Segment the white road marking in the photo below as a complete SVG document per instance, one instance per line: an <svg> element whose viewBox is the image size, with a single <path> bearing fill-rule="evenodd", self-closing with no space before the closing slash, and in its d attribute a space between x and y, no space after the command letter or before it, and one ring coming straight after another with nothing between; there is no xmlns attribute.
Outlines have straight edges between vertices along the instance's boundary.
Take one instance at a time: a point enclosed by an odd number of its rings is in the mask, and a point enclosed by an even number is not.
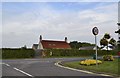
<svg viewBox="0 0 120 78"><path fill-rule="evenodd" d="M0 64L5 64L1 62L0 62Z"/></svg>
<svg viewBox="0 0 120 78"><path fill-rule="evenodd" d="M3 64L7 66L11 66L8 64L4 63L0 63L1 64Z"/></svg>
<svg viewBox="0 0 120 78"><path fill-rule="evenodd" d="M11 66L9 64L3 63L7 66Z"/></svg>
<svg viewBox="0 0 120 78"><path fill-rule="evenodd" d="M13 67L14 70L15 68L15 70L20 72L28 76L33 77L35 77L31 75L17 68ZM11 66L9 64L3 63L1 63L7 66Z"/></svg>
<svg viewBox="0 0 120 78"><path fill-rule="evenodd" d="M59 61L54 64L57 66L63 68L72 70L81 72L91 74L99 75L103 76L107 76L112 77L111 75L101 74L99 74L87 71L76 69L68 67L63 66L58 63L61 63L61 61Z"/></svg>
<svg viewBox="0 0 120 78"><path fill-rule="evenodd" d="M4 64L5 65L7 63L0 62L0 64Z"/></svg>
<svg viewBox="0 0 120 78"><path fill-rule="evenodd" d="M33 76L19 69L14 67L14 69L28 76L33 77Z"/></svg>

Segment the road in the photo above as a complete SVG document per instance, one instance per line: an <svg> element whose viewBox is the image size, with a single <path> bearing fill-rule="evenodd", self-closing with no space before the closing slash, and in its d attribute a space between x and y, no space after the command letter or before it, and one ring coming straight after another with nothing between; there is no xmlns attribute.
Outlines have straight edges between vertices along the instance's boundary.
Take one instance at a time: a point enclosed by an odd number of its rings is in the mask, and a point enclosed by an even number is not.
<svg viewBox="0 0 120 78"><path fill-rule="evenodd" d="M24 76L28 77L26 76L30 77L43 76L101 76L96 74L91 74L80 72L67 69L56 66L55 63L58 61L72 61L77 60L81 60L84 58L35 58L33 59L24 59L8 60L3 60L2 63L2 75L5 76Z"/></svg>

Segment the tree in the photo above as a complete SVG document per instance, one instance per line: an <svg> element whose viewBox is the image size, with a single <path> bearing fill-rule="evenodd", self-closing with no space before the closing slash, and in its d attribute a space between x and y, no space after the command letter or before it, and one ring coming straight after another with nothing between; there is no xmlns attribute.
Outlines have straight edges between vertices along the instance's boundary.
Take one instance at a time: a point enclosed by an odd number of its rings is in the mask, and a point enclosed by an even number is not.
<svg viewBox="0 0 120 78"><path fill-rule="evenodd" d="M108 46L110 43L113 47L114 46L116 45L116 41L113 37L112 39L110 35L111 34L105 33L102 39L100 40L100 44L102 47L103 49L106 45L107 46L107 50L108 50Z"/></svg>
<svg viewBox="0 0 120 78"><path fill-rule="evenodd" d="M23 48L22 46L21 49L27 49L27 46L25 44Z"/></svg>
<svg viewBox="0 0 120 78"><path fill-rule="evenodd" d="M110 39L111 38L110 34L106 33L105 32L104 38L106 39Z"/></svg>
<svg viewBox="0 0 120 78"><path fill-rule="evenodd" d="M92 43L83 42L73 41L69 43L71 47L71 48L75 49L79 49L81 47L91 46L95 46L95 44L90 44Z"/></svg>
<svg viewBox="0 0 120 78"><path fill-rule="evenodd" d="M78 41L74 41L69 43L71 47L71 48L76 49L78 49L79 48Z"/></svg>
<svg viewBox="0 0 120 78"><path fill-rule="evenodd" d="M109 41L109 45L110 44L113 46L117 45L116 44L116 40L113 38Z"/></svg>
<svg viewBox="0 0 120 78"><path fill-rule="evenodd" d="M103 47L107 46L108 45L108 41L104 38L103 37L100 41L100 45Z"/></svg>
<svg viewBox="0 0 120 78"><path fill-rule="evenodd" d="M106 33L105 32L104 38L108 41L107 45L107 49L108 51L108 47L109 41L107 40L111 38L110 34Z"/></svg>

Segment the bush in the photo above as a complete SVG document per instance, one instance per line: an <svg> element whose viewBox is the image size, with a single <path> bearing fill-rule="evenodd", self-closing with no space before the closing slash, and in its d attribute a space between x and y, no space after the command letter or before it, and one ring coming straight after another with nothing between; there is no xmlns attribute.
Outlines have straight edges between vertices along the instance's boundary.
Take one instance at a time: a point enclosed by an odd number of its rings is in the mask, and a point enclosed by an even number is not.
<svg viewBox="0 0 120 78"><path fill-rule="evenodd" d="M96 64L96 60L88 59L84 60L86 61L81 61L80 64L83 65L87 65L87 66L91 65L95 65ZM97 59L97 64L102 64L102 61L98 60Z"/></svg>
<svg viewBox="0 0 120 78"><path fill-rule="evenodd" d="M2 49L2 57L3 59L14 58L30 58L34 57L35 53L34 50L30 49Z"/></svg>
<svg viewBox="0 0 120 78"><path fill-rule="evenodd" d="M104 55L103 58L104 61L113 61L114 59L112 55Z"/></svg>
<svg viewBox="0 0 120 78"><path fill-rule="evenodd" d="M67 56L89 56L93 57L94 53L95 55L95 50L84 50L70 49L47 49L44 51L46 56L49 57L55 57L64 56L62 57ZM98 56L101 56L109 54L116 55L117 55L117 51L111 51L107 52L109 51L98 50ZM51 54L52 51L52 56Z"/></svg>

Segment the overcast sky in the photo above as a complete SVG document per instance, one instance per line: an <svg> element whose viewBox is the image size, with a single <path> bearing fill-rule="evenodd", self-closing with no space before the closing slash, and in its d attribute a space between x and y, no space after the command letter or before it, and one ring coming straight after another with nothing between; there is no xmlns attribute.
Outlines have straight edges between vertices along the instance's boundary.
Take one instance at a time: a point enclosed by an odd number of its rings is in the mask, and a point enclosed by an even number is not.
<svg viewBox="0 0 120 78"><path fill-rule="evenodd" d="M99 44L99 40L103 37L104 33L108 33L114 38L117 40L117 34L113 33L117 30L118 27L116 23L118 22L118 3L116 2L3 2L2 5L2 32L0 32L1 35L2 33L2 47L21 47L25 45L27 45L27 47L32 47L32 44L40 42L39 41L39 35L43 35L43 39L58 40L64 40L64 37L68 37L68 41L74 41L87 42L94 43L94 36L92 33L92 28L96 26L98 27L99 31L97 38L98 46Z"/></svg>

